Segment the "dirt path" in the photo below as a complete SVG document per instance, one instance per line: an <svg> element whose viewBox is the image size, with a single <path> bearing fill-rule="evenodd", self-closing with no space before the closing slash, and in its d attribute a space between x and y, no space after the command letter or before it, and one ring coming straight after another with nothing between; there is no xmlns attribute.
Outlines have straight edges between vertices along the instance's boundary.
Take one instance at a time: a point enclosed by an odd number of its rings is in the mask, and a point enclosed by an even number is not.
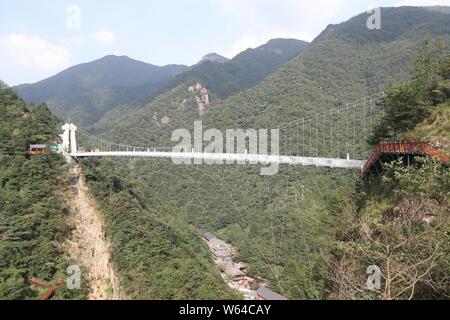
<svg viewBox="0 0 450 320"><path fill-rule="evenodd" d="M86 277L89 282L90 287L89 300L116 300L125 298L121 293L119 282L111 262L110 247L104 235L104 222L102 216L95 210L95 202L89 195L88 190L81 176L79 167L76 164L71 171L72 181L72 187L74 194L74 198L72 206L73 210L73 214L71 218L71 223L75 228L71 239L68 243L68 249L71 260L76 261L88 271Z"/></svg>

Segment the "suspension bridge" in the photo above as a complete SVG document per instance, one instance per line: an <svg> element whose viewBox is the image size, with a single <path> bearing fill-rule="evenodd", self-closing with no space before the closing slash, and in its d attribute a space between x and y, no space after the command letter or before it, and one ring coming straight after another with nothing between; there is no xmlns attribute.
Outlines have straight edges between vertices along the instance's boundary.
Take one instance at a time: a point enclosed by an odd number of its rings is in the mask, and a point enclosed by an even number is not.
<svg viewBox="0 0 450 320"><path fill-rule="evenodd" d="M62 152L69 157L80 158L112 157L165 159L220 163L224 164L239 163L282 164L289 165L281 182L284 186L281 192L287 199L290 192L297 187L290 182L291 172L291 165L337 168L350 170L379 171L378 165L385 159L389 160L399 155L406 156L406 161L410 162L410 156L440 156L428 144L406 143L398 143L382 144L372 153L367 141L372 134L374 127L383 115L383 111L375 101L385 93L380 93L370 97L366 97L353 103L348 103L332 108L325 112L304 116L293 117L288 123L266 126L279 132L279 154L269 153L266 148L253 149L244 144L244 148L237 148L232 152L207 152L210 141L202 141L201 145L193 148L187 148L180 152L169 146L139 146L105 140L71 123L67 123L63 126L62 143ZM284 294L279 272L288 225L301 234L300 239L307 232L307 228L303 229L304 223L297 223L289 213L289 208L286 202L278 208L272 201L274 192L272 188L273 177L263 181L267 184L267 196L269 203L266 210L271 232L273 252L265 249L251 233L252 227L252 212L244 212L238 204L237 196L253 187L253 179L244 176L242 181L233 185L224 183L226 174L207 176L208 181L213 181L218 190L230 196L232 209L242 222L242 229L247 230L256 252L263 260L276 280L280 292ZM202 203L201 193L191 192L190 188L183 188L182 193L192 199L200 199L198 204L193 200L193 208L210 212L220 211L217 207L208 202ZM279 240L275 227L278 220L280 224ZM304 185L300 185L301 199L303 199ZM301 206L297 198L295 202L299 213ZM143 132L141 142L146 137ZM311 278L313 273L310 265ZM309 217L306 213L303 217Z"/></svg>
<svg viewBox="0 0 450 320"><path fill-rule="evenodd" d="M355 102L332 108L326 112L304 117L298 117L287 123L269 127L279 133L278 152L269 154L266 147L262 152L253 148L239 147L232 152L205 152L208 141L202 141L201 148L186 148L180 152L171 147L136 146L108 141L98 137L78 127L72 123L66 123L63 127L63 137L62 152L73 158L104 157L161 158L176 160L178 162L194 161L196 163L233 164L260 164L264 165L277 164L339 168L354 170L362 170L369 156L368 152L367 139L371 134L374 124L383 112L377 107L376 99L381 97L384 93L379 93ZM83 141L82 146L77 139ZM244 146L249 141L244 141Z"/></svg>

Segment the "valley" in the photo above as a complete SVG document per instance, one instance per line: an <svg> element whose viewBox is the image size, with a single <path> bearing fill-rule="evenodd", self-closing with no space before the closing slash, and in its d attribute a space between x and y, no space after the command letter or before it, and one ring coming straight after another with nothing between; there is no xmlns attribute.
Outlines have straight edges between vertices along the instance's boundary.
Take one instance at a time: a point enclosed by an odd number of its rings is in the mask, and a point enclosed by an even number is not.
<svg viewBox="0 0 450 320"><path fill-rule="evenodd" d="M0 81L0 299L24 300L45 298L45 290L27 282L30 277L54 286L67 278L67 268L72 265L81 267L81 290L59 286L50 299L59 300L411 300L449 300L450 248L450 169L450 23L448 7L382 7L382 29L369 30L365 11L341 23L329 25L310 42L287 38L275 38L230 57L211 52L190 66L175 63L159 66L116 54L73 66L39 82L11 87ZM171 151L183 155L185 161L174 163ZM78 129L60 130L65 123L76 125ZM263 174L268 167L277 167L273 174Z"/></svg>

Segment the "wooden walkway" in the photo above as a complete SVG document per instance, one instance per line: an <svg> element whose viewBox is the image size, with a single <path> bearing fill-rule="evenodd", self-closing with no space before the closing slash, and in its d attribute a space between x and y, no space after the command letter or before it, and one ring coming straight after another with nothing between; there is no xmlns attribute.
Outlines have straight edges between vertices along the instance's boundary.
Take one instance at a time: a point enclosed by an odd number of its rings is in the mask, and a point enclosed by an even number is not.
<svg viewBox="0 0 450 320"><path fill-rule="evenodd" d="M378 171L378 167L384 162L406 156L406 160L409 164L414 157L421 156L437 158L443 162L448 163L450 159L450 157L437 150L430 144L422 142L414 142L400 141L402 142L380 143L372 154L368 161L365 164L362 169L363 173Z"/></svg>

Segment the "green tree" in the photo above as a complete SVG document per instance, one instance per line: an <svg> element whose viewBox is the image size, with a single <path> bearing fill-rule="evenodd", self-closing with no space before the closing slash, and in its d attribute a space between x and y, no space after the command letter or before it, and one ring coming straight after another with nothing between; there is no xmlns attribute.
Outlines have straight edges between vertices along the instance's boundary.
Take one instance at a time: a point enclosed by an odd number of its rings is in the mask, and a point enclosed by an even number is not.
<svg viewBox="0 0 450 320"><path fill-rule="evenodd" d="M385 96L379 102L384 109L385 115L381 121L376 127L371 142L377 144L384 140L398 140L402 138L402 134L414 128L420 122L429 117L433 109L441 103L445 102L448 97L448 83L449 77L448 66L450 63L449 47L444 46L442 42L433 43L431 40L426 40L424 46L421 51L414 61L411 73L412 80L401 84L391 86L387 91Z"/></svg>

